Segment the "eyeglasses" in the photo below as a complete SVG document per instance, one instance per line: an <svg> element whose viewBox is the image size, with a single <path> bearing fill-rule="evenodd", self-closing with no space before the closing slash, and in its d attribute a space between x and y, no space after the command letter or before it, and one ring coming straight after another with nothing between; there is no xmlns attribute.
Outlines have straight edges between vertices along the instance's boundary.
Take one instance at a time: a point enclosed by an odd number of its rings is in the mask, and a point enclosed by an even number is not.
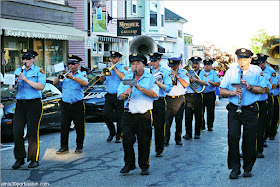
<svg viewBox="0 0 280 187"><path fill-rule="evenodd" d="M33 58L31 57L22 56L22 60L27 59L25 60L29 60Z"/></svg>

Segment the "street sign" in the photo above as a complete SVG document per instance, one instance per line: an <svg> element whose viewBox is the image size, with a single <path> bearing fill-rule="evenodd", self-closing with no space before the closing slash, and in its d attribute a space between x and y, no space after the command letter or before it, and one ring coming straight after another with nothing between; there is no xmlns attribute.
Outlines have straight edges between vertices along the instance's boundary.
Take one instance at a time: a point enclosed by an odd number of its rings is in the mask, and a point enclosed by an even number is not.
<svg viewBox="0 0 280 187"><path fill-rule="evenodd" d="M92 47L92 37L85 37L85 48L87 49L91 49Z"/></svg>

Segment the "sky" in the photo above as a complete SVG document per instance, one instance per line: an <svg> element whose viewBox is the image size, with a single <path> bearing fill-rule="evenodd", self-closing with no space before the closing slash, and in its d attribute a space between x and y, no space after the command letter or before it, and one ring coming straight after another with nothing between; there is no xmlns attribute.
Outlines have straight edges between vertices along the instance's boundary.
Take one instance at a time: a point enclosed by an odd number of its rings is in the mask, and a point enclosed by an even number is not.
<svg viewBox="0 0 280 187"><path fill-rule="evenodd" d="M184 24L184 33L193 35L193 44L200 45L205 41L209 41L224 51L231 52L237 48L245 48L250 49L250 38L260 29L264 29L270 36L279 35L279 0L273 0L243 1L239 0L231 1L228 0L224 1L202 1L198 0L196 1L184 0L178 1L164 0L164 7L170 10L189 21Z"/></svg>

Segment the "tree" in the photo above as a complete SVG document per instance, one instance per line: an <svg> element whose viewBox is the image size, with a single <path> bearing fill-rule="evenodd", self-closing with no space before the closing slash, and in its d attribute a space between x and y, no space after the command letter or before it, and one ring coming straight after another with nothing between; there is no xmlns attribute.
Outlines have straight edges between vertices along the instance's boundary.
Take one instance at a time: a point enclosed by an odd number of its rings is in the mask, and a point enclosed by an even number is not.
<svg viewBox="0 0 280 187"><path fill-rule="evenodd" d="M263 44L269 37L269 36L264 29L261 29L257 31L257 33L250 38L251 43L250 44L252 51L254 54L261 53L262 53L261 49Z"/></svg>

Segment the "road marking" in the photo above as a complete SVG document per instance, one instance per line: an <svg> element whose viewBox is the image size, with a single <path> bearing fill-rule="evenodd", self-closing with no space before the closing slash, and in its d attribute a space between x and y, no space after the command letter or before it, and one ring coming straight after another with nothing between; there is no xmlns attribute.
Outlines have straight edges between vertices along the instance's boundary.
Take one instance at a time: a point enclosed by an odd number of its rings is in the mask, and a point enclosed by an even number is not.
<svg viewBox="0 0 280 187"><path fill-rule="evenodd" d="M6 145L2 144L1 146L0 153L2 151L9 150L14 148L14 144L10 145ZM25 143L25 146L28 146L28 143ZM2 147L6 147L7 148L2 148ZM40 143L43 141L39 141Z"/></svg>

